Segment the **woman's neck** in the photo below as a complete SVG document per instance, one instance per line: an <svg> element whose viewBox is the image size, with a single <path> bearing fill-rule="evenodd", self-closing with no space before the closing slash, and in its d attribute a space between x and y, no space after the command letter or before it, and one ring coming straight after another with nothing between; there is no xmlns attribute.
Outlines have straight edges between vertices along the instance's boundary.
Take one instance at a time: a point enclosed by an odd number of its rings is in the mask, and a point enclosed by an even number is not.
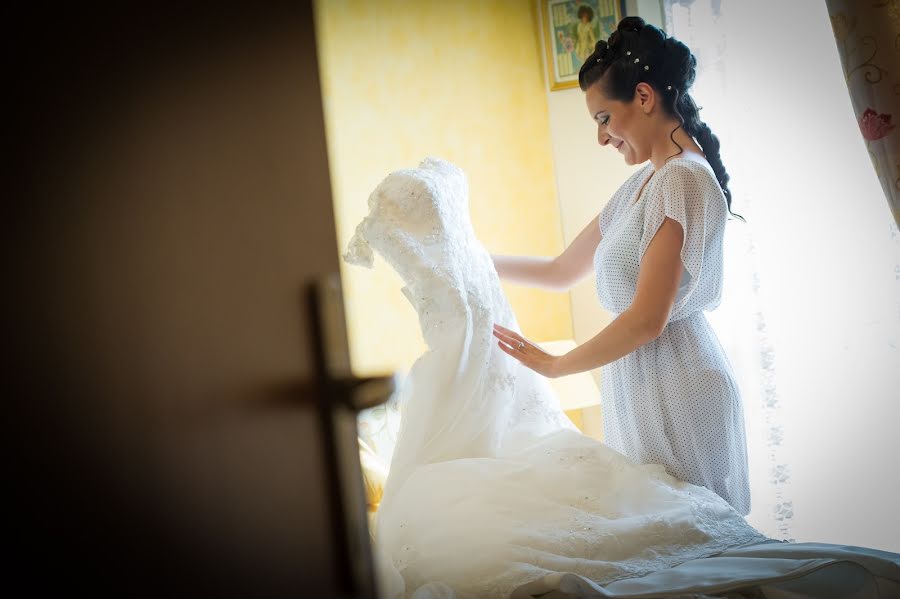
<svg viewBox="0 0 900 599"><path fill-rule="evenodd" d="M684 156L688 154L695 154L702 158L705 158L701 148L684 130L677 121L669 121L663 128L667 133L652 147L650 160L653 165L654 170L658 170L670 159ZM675 129L671 136L668 133Z"/></svg>

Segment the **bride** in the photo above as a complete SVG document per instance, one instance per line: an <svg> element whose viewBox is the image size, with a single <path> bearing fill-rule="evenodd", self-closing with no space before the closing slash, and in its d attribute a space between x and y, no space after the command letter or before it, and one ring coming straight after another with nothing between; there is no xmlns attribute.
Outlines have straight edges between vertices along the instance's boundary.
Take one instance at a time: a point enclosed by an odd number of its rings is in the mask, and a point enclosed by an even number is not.
<svg viewBox="0 0 900 599"><path fill-rule="evenodd" d="M550 589L558 586L564 574L573 574L601 584L643 575L701 557L767 540L714 492L671 478L661 465L638 465L601 443L578 432L563 413L546 380L505 353L493 341L493 323L521 333L503 292L490 254L475 237L469 218L467 181L462 171L449 162L429 157L416 168L391 173L369 196L369 214L358 226L344 257L350 263L372 267L374 249L398 272L405 284L401 290L416 311L428 350L414 363L401 390L402 422L376 523L376 558L383 597L506 597L524 584L540 580Z"/></svg>

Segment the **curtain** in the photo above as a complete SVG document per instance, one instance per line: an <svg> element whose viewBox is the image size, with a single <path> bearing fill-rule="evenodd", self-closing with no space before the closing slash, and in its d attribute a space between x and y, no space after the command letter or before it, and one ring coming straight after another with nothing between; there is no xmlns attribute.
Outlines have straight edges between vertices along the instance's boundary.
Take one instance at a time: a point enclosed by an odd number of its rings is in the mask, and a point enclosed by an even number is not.
<svg viewBox="0 0 900 599"><path fill-rule="evenodd" d="M748 520L765 534L780 539L844 543L900 551L900 516L894 506L900 471L893 462L900 453L900 413L896 373L900 360L900 238L852 112L826 6L820 1L665 0L667 31L690 46L698 60L698 76L691 94L702 108L701 117L721 140L723 161L732 178L733 210L748 220L730 222L726 228L725 287L721 306L709 315L737 375L745 406L753 506Z"/></svg>
<svg viewBox="0 0 900 599"><path fill-rule="evenodd" d="M896 131L895 119L900 108L900 21L900 0L876 0L864 2L845 0L826 0L833 30L853 108L873 165L892 211L895 222L900 223L900 132Z"/></svg>

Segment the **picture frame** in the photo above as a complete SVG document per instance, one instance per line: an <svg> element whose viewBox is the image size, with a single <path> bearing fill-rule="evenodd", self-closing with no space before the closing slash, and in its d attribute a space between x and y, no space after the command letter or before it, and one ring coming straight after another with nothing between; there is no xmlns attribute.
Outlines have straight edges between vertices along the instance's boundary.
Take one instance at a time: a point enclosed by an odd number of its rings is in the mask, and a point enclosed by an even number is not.
<svg viewBox="0 0 900 599"><path fill-rule="evenodd" d="M540 0L540 20L545 51L549 89L553 91L578 87L578 73L583 62L593 51L597 40L607 39L616 28L622 17L623 12L620 0Z"/></svg>

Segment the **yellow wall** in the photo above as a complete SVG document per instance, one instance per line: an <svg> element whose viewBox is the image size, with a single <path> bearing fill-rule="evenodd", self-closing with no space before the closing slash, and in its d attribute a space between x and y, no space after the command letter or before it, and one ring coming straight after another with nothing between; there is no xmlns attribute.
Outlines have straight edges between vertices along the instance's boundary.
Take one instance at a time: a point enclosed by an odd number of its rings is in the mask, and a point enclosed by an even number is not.
<svg viewBox="0 0 900 599"><path fill-rule="evenodd" d="M562 249L563 238L554 174L547 102L535 5L521 0L459 0L438 2L398 0L320 0L315 3L317 35L338 240L343 253L357 223L366 215L368 195L390 171L415 166L428 154L454 161L469 175L471 221L480 240L492 254L555 255ZM414 311L400 292L401 279L378 257L373 271L341 263L352 361L357 374L408 368L424 349ZM508 286L504 288L525 335L537 341L573 337L569 295Z"/></svg>

